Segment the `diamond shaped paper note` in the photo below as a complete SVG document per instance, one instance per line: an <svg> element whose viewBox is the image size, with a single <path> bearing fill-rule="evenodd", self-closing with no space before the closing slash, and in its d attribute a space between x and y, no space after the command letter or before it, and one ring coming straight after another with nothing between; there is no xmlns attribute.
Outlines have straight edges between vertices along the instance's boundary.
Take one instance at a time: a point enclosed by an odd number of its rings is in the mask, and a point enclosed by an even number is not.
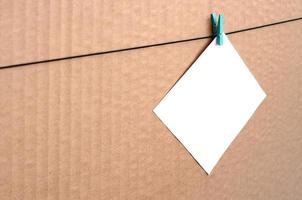
<svg viewBox="0 0 302 200"><path fill-rule="evenodd" d="M250 118L259 105L264 99L266 95L259 85L230 42L225 34L223 36L224 45L220 46L216 45L215 38L213 41L175 85L161 101L154 110L156 114L160 119L185 147L209 175L212 170L228 147L238 134Z"/></svg>

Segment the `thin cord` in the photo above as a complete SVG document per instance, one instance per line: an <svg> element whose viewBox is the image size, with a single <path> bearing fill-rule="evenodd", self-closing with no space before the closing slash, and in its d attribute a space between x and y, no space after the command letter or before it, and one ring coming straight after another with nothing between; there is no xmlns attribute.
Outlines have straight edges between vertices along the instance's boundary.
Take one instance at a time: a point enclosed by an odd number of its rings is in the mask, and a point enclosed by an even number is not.
<svg viewBox="0 0 302 200"><path fill-rule="evenodd" d="M173 41L146 45L127 48L113 50L98 52L91 53L78 55L64 57L51 59L37 61L21 63L19 64L8 65L0 66L0 70L3 69L18 67L22 67L23 66L39 64L53 62L71 59L93 56L107 54L134 50L153 47L168 45L177 43L181 43L205 39L212 38L212 35L209 36L199 37L187 39ZM252 30L259 29L267 27L291 22L295 21L302 20L302 17L298 17L300 18L296 18L288 20L281 21L269 24L267 24L250 28L243 29L226 33L226 35L229 35Z"/></svg>

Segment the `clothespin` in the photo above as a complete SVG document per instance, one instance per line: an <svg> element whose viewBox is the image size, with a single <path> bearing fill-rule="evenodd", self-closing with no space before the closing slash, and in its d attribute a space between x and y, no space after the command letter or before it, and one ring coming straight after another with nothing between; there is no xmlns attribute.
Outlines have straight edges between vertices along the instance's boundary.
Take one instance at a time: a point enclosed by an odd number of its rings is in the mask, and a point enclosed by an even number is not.
<svg viewBox="0 0 302 200"><path fill-rule="evenodd" d="M216 13L212 13L211 16L212 26L214 38L215 36L217 37L216 42L217 44L221 46L223 43L223 34L224 18L223 14L219 14L218 20L217 22L217 17Z"/></svg>
<svg viewBox="0 0 302 200"><path fill-rule="evenodd" d="M220 14L218 19L218 23L217 36L217 44L219 45L223 45L223 34L224 30L223 32L224 20L224 15L222 14Z"/></svg>
<svg viewBox="0 0 302 200"><path fill-rule="evenodd" d="M217 26L218 20L217 22L217 17L216 13L212 13L211 16L212 28L213 36L215 37L217 33Z"/></svg>

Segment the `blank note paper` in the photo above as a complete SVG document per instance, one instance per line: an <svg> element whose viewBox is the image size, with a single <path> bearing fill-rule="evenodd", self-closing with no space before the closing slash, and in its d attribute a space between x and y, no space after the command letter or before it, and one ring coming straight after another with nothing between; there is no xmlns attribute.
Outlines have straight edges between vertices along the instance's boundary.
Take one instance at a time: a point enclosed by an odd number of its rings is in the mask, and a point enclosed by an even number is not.
<svg viewBox="0 0 302 200"><path fill-rule="evenodd" d="M209 175L212 170L228 147L238 134L264 99L266 95L259 85L230 42L225 34L222 36L224 42L222 46L217 45L215 39L212 42L189 69L161 101L154 110L156 114L160 119L185 147Z"/></svg>

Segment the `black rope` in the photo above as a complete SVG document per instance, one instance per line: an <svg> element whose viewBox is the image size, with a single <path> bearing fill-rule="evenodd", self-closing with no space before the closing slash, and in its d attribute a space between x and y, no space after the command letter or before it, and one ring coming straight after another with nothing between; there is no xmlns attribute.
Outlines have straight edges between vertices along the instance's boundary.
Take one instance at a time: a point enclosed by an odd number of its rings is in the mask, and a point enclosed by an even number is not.
<svg viewBox="0 0 302 200"><path fill-rule="evenodd" d="M212 38L212 35L208 35L210 36L199 37L187 39L171 41L167 42L153 44L140 46L133 47L120 49L106 51L90 53L78 55L50 59L37 61L21 63L19 64L8 65L0 66L0 70L3 69L18 67L22 67L23 66L39 64L53 62L71 59L93 56L107 54L134 50L146 48L154 47L173 44L178 43L188 42L192 41L205 39ZM247 31L264 28L267 27L291 22L295 21L302 20L302 17L298 17L300 18L296 18L277 22L254 27L250 28L243 29L226 33L226 35L234 34Z"/></svg>

